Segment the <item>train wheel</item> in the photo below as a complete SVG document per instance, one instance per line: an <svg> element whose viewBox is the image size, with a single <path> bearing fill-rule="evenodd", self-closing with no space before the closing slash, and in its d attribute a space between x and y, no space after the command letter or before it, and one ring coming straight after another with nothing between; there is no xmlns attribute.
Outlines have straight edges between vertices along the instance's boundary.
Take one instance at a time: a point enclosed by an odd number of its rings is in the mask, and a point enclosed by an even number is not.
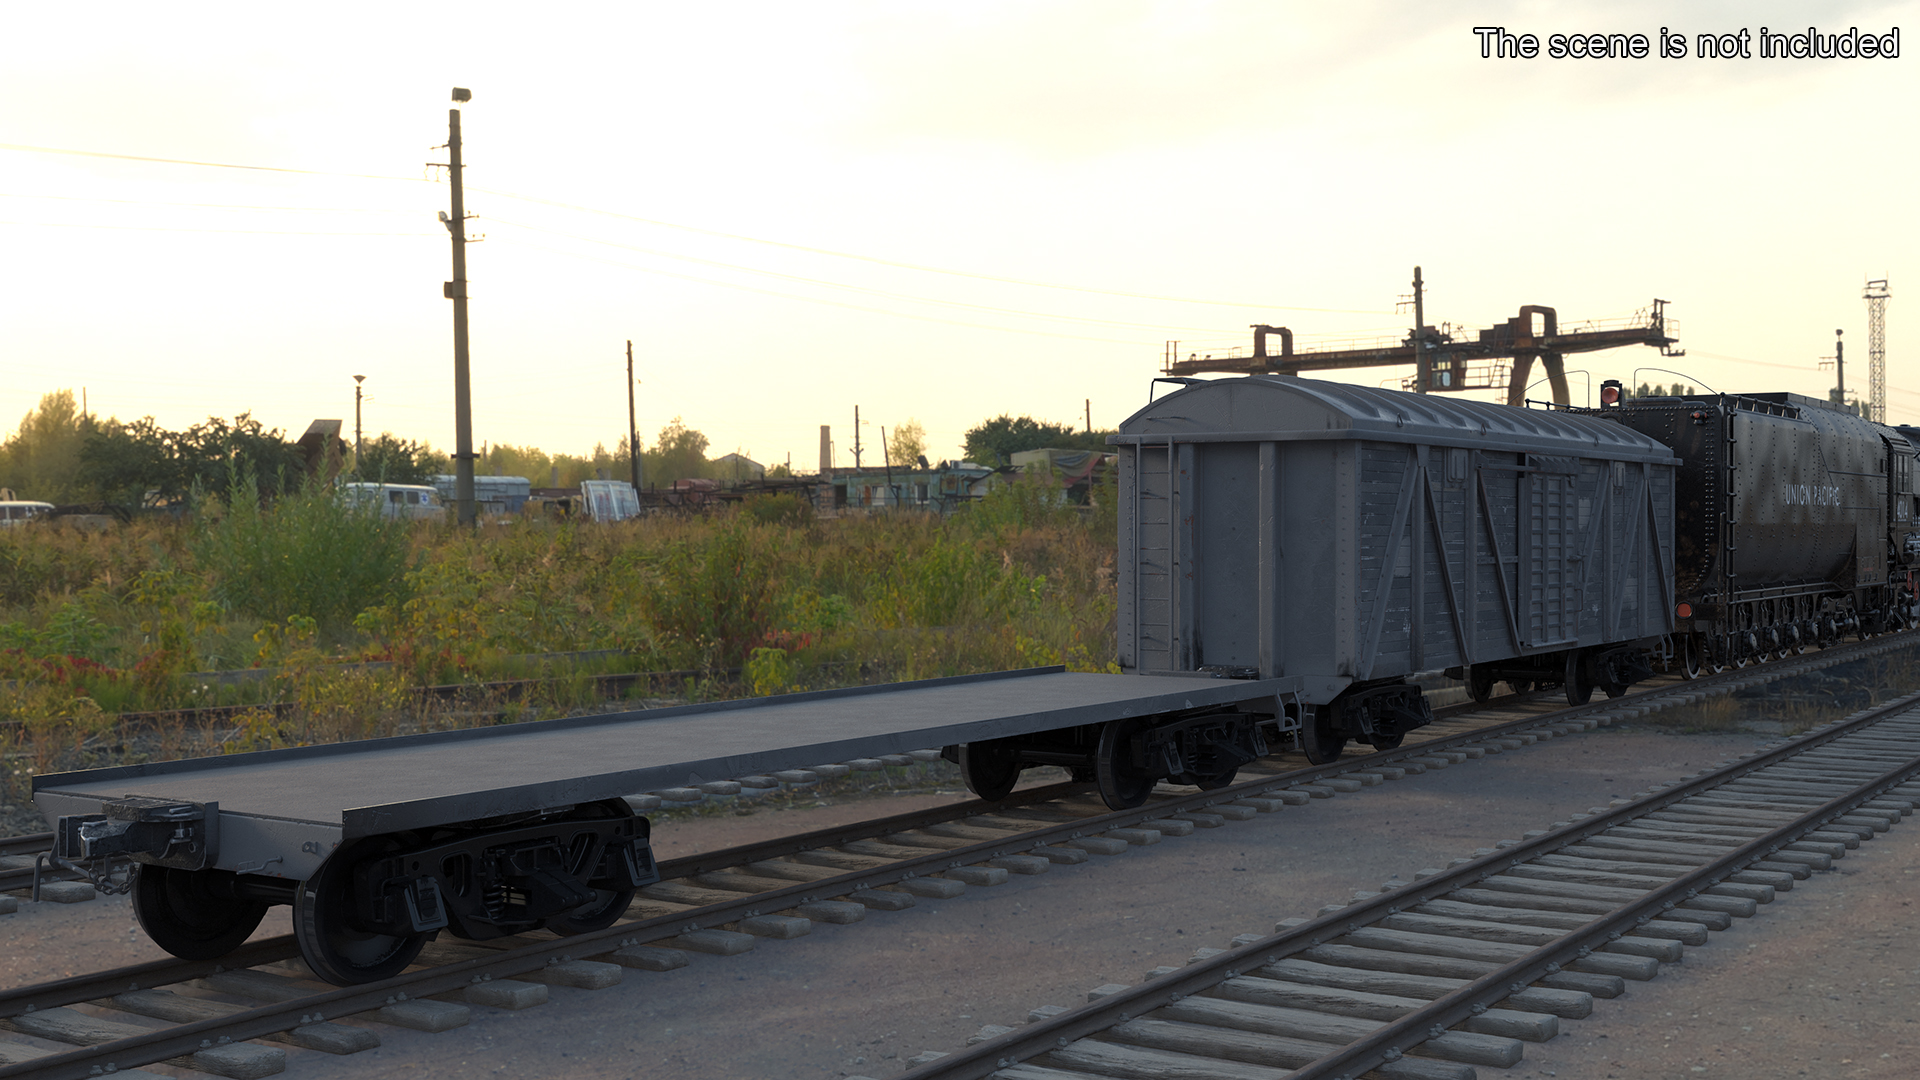
<svg viewBox="0 0 1920 1080"><path fill-rule="evenodd" d="M1591 698L1595 685L1587 675L1584 655L1576 649L1568 653L1563 681L1566 698L1573 707L1586 704Z"/></svg>
<svg viewBox="0 0 1920 1080"><path fill-rule="evenodd" d="M1477 703L1484 703L1493 696L1494 677L1484 666L1470 666L1466 673L1466 687L1471 699Z"/></svg>
<svg viewBox="0 0 1920 1080"><path fill-rule="evenodd" d="M227 874L223 871L193 871L147 864L136 868L133 887L133 909L140 926L157 945L174 956L189 960L211 960L225 955L243 943L260 924L269 905L265 901L237 898L215 887L216 875Z"/></svg>
<svg viewBox="0 0 1920 1080"><path fill-rule="evenodd" d="M1515 694L1525 694L1534 689L1535 684L1533 680L1523 679L1507 679L1507 683L1511 692Z"/></svg>
<svg viewBox="0 0 1920 1080"><path fill-rule="evenodd" d="M1697 679L1701 670L1701 661L1699 661L1699 638L1689 634L1676 642L1676 649L1680 663L1680 678Z"/></svg>
<svg viewBox="0 0 1920 1080"><path fill-rule="evenodd" d="M1384 751L1396 749L1403 743L1405 733L1398 733L1391 735L1383 735L1377 734L1368 736L1367 741L1375 750Z"/></svg>
<svg viewBox="0 0 1920 1080"><path fill-rule="evenodd" d="M626 912L637 890L632 888L605 889L595 888L595 900L562 916L551 918L546 922L546 928L561 936L570 936L592 932L610 926ZM567 816L569 820L595 820L635 817L630 806L620 799L582 805ZM585 868L575 868L576 873Z"/></svg>
<svg viewBox="0 0 1920 1080"><path fill-rule="evenodd" d="M1207 791L1219 789L1231 785L1237 774L1238 766L1205 777L1195 777L1195 784L1200 790Z"/></svg>
<svg viewBox="0 0 1920 1080"><path fill-rule="evenodd" d="M1132 736L1147 724L1142 719L1123 719L1109 722L1101 730L1094 763L1095 781L1102 799L1109 808L1115 810L1129 809L1143 804L1155 786L1154 778L1139 776L1133 771Z"/></svg>
<svg viewBox="0 0 1920 1080"><path fill-rule="evenodd" d="M294 922L301 953L315 973L332 983L343 986L376 981L398 974L413 961L425 944L427 934L388 935L357 930L348 922L356 906L353 891L353 867L380 849L382 841L372 838L335 851L296 892Z"/></svg>
<svg viewBox="0 0 1920 1080"><path fill-rule="evenodd" d="M980 799L995 802L1005 799L1016 786L1021 771L1016 751L996 745L992 742L960 744L958 752L959 766L968 789Z"/></svg>
<svg viewBox="0 0 1920 1080"><path fill-rule="evenodd" d="M1329 763L1339 758L1346 742L1346 736L1340 732L1339 711L1330 704L1313 707L1311 717L1303 717L1301 732L1301 747L1310 762L1317 765Z"/></svg>

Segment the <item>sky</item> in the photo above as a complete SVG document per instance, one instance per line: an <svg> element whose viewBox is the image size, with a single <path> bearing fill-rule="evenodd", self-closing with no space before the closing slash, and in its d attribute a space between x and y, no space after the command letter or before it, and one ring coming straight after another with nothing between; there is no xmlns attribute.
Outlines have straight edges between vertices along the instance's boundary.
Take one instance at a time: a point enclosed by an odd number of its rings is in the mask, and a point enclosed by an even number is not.
<svg viewBox="0 0 1920 1080"><path fill-rule="evenodd" d="M1887 279L1888 419L1920 423L1920 210L1917 206L1920 3L1176 2L1089 0L395 5L130 4L10 5L0 62L0 436L52 389L83 391L92 414L181 426L246 412L295 436L315 417L354 419L354 375L365 375L364 429L453 446L451 273L444 160L451 87L472 90L463 106L475 440L580 454L627 432L625 343L633 342L642 443L678 416L725 451L812 471L823 423L832 425L837 465L851 465L856 406L866 465L878 464L879 434L913 418L927 430L929 458L957 457L967 429L1001 412L1111 429L1146 402L1167 354L1247 349L1252 323L1290 326L1299 344L1405 336L1413 266L1422 266L1428 324L1483 328L1532 303L1556 307L1562 325L1623 317L1667 299L1685 357L1641 347L1569 358L1576 403L1605 378L1826 396L1836 328L1845 329L1848 388L1867 389L1867 279ZM1898 59L1772 59L1693 56L1696 34L1902 31ZM1686 58L1552 58L1550 34L1661 32L1688 40ZM1480 25L1539 37L1536 58L1481 57ZM1395 386L1405 368L1328 376Z"/></svg>

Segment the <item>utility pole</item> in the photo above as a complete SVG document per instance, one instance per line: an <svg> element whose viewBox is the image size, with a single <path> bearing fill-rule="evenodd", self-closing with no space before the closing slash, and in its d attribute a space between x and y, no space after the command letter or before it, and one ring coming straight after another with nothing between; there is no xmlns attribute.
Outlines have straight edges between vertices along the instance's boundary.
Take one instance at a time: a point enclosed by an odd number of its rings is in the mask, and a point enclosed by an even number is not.
<svg viewBox="0 0 1920 1080"><path fill-rule="evenodd" d="M635 387L632 344L629 338L626 344L627 372L627 394L629 401L629 444L631 463L632 482L637 496L642 488L642 467L637 437L637 425L635 409Z"/></svg>
<svg viewBox="0 0 1920 1080"><path fill-rule="evenodd" d="M354 444L355 462L355 473L359 473L362 450L362 385L365 375L354 375L355 387L355 440Z"/></svg>
<svg viewBox="0 0 1920 1080"><path fill-rule="evenodd" d="M1087 433L1091 434L1090 403L1090 398L1086 398L1084 407L1085 409L1085 427Z"/></svg>
<svg viewBox="0 0 1920 1080"><path fill-rule="evenodd" d="M1870 369L1869 418L1877 423L1885 423L1886 403L1885 338L1885 306L1889 295L1887 278L1867 281L1863 297L1868 303L1869 325L1869 361Z"/></svg>
<svg viewBox="0 0 1920 1080"><path fill-rule="evenodd" d="M1424 394L1429 392L1432 374L1431 361L1425 336L1422 271L1420 266L1416 265L1412 283L1415 320L1414 336L1416 353L1416 374L1417 392Z"/></svg>
<svg viewBox="0 0 1920 1080"><path fill-rule="evenodd" d="M455 453L457 521L461 526L472 527L476 521L474 494L474 456L472 444L471 394L469 364L468 308L462 171L460 109L449 108L449 169L451 192L451 215L443 220L451 236L453 280L445 284L444 295L453 301L456 429ZM470 90L454 87L451 98L456 104L470 101Z"/></svg>
<svg viewBox="0 0 1920 1080"><path fill-rule="evenodd" d="M855 405L855 410L853 455L855 459L855 469L859 470L861 462L861 455L859 406Z"/></svg>

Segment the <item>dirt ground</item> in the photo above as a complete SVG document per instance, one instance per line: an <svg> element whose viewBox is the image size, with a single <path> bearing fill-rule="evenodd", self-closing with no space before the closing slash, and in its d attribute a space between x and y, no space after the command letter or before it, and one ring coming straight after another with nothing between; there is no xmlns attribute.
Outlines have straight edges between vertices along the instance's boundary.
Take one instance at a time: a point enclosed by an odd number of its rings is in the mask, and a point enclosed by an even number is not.
<svg viewBox="0 0 1920 1080"><path fill-rule="evenodd" d="M1274 922L1448 860L1752 748L1765 736L1612 727L1396 782L1050 872L841 927L821 925L798 941L766 942L739 958L696 957L689 967L665 973L628 972L621 986L593 992L554 988L550 1004L516 1013L476 1007L471 1025L436 1037L381 1027L382 1048L345 1059L291 1050L288 1076L304 1080L469 1077L683 1078L893 1076L921 1050L954 1050L984 1024L1017 1024L1037 1005L1072 1005L1101 983L1137 981L1154 966L1182 964L1196 947L1223 947L1238 933L1269 932ZM1647 984L1638 984L1548 1045L1529 1046L1517 1078L1920 1076L1920 950L1911 905L1920 868L1920 819L1852 852L1832 873L1817 875ZM133 926L123 898L63 908L34 904L0 920L0 978L10 985L157 954ZM664 858L962 796L953 793L840 803L823 807L662 822L654 836ZM282 908L262 933L287 931Z"/></svg>

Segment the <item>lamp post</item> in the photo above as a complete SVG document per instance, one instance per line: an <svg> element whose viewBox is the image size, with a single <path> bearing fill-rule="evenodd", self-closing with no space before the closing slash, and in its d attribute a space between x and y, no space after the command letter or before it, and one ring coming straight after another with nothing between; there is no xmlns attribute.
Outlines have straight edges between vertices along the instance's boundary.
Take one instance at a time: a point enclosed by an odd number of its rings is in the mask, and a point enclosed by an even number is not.
<svg viewBox="0 0 1920 1080"><path fill-rule="evenodd" d="M354 445L355 459L355 473L359 472L362 450L362 384L366 376L357 374L351 377L355 380L355 441Z"/></svg>

